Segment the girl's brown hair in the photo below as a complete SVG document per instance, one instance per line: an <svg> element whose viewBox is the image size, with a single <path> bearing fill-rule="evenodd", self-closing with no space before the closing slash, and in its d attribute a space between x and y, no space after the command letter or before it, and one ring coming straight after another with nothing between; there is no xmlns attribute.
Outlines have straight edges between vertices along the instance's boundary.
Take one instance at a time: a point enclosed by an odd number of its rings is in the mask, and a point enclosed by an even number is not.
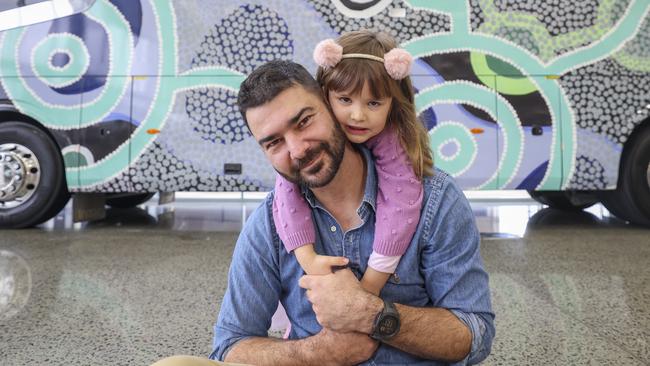
<svg viewBox="0 0 650 366"><path fill-rule="evenodd" d="M392 96L392 103L386 127L394 128L401 144L408 156L416 176L420 179L424 177L433 175L433 160L427 131L416 115L413 89L410 77L399 80L392 79L388 74L382 62L360 58L349 58L341 60L334 68L318 67L317 79L323 89L326 99L330 90L340 92L345 91L355 94L361 92L366 82L373 97L379 99ZM383 58L385 53L398 46L396 42L391 36L384 33L364 30L345 33L335 41L343 47L343 54L359 53L377 56Z"/></svg>

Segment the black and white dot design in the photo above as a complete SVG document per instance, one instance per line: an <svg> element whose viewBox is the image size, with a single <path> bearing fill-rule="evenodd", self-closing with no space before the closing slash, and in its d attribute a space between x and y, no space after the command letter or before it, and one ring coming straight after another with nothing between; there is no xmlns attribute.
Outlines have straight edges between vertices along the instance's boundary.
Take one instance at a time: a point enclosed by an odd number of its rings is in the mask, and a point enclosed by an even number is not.
<svg viewBox="0 0 650 366"><path fill-rule="evenodd" d="M586 156L579 156L576 161L576 165L574 174L569 184L570 187L577 188L584 190L602 190L607 188L607 184L604 175L605 170L601 163L594 159Z"/></svg>
<svg viewBox="0 0 650 366"><path fill-rule="evenodd" d="M131 190L127 182L132 181L132 190L143 192L205 191L260 191L261 187L240 177L223 175L198 170L178 159L155 141L142 156L133 164L127 173L123 173L99 186L95 186L84 189L84 191L103 192L111 193L116 192L127 192Z"/></svg>
<svg viewBox="0 0 650 366"><path fill-rule="evenodd" d="M339 34L364 28L384 32L389 34L397 40L400 44L413 38L434 33L450 31L450 22L448 16L424 10L414 10L405 6L402 0L395 0L384 10L378 14L369 18L351 18L344 15L334 6L330 0L311 0L309 1L333 30ZM392 8L406 8L406 16L402 18L398 17L391 17L388 11Z"/></svg>
<svg viewBox="0 0 650 366"><path fill-rule="evenodd" d="M641 27L635 38L626 44L624 50L628 54L640 57L650 58L650 17L646 18Z"/></svg>
<svg viewBox="0 0 650 366"><path fill-rule="evenodd" d="M482 9L480 5L480 0L470 0L471 13L470 14L470 22L472 31L477 31L485 20Z"/></svg>
<svg viewBox="0 0 650 366"><path fill-rule="evenodd" d="M212 30L201 44L199 52L192 62L192 67L225 65L247 75L260 65L275 59L291 59L293 54L293 42L290 38L286 22L273 11L258 5L245 5L215 24ZM236 105L236 93L228 90L209 88L187 92L186 114L190 117L194 131L198 133L206 140L226 144L242 141L250 136Z"/></svg>
<svg viewBox="0 0 650 366"><path fill-rule="evenodd" d="M589 27L595 24L599 2L598 0L548 0L544 1L534 0L494 0L494 5L498 10L503 12L507 11L524 12L534 15L546 28L552 36L564 34Z"/></svg>
<svg viewBox="0 0 650 366"><path fill-rule="evenodd" d="M559 79L562 87L570 101L577 125L590 131L605 135L614 143L621 144L625 142L636 125L648 116L638 111L644 112L650 93L650 81L647 76L643 77L640 73L635 74L608 59L573 71Z"/></svg>
<svg viewBox="0 0 650 366"><path fill-rule="evenodd" d="M516 28L512 28L502 27L496 32L496 36L510 41L526 49L534 54L540 54L540 51L536 41L532 33L526 29Z"/></svg>
<svg viewBox="0 0 650 366"><path fill-rule="evenodd" d="M189 92L186 105L186 112L190 119L193 126L193 130L201 135L204 140L226 144L241 141L251 135L250 134L241 116L237 107L237 96L235 92L228 90L212 88L203 88Z"/></svg>

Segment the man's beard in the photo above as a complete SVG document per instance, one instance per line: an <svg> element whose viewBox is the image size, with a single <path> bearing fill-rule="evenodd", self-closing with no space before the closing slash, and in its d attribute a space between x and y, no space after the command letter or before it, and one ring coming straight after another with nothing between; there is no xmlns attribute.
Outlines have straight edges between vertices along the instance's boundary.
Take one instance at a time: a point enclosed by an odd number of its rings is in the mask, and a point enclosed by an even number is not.
<svg viewBox="0 0 650 366"><path fill-rule="evenodd" d="M345 134L339 124L336 122L332 136L329 142L322 142L316 147L305 152L305 156L301 159L293 160L291 165L290 172L286 174L279 172L284 178L293 183L304 186L308 188L320 188L330 183L336 175L343 159L346 140ZM323 157L311 167L304 171L302 170L322 154L320 153L324 153Z"/></svg>

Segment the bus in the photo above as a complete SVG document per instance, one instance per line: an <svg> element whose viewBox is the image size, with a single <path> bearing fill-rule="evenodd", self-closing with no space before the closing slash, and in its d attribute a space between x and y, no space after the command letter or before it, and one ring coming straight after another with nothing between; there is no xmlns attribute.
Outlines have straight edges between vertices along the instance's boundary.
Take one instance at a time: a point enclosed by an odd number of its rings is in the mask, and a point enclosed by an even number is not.
<svg viewBox="0 0 650 366"><path fill-rule="evenodd" d="M315 73L312 51L318 42L361 27L391 33L415 58L412 75L419 117L428 129L435 165L451 174L465 190L527 190L534 199L555 208L575 210L600 202L617 217L636 224L650 225L650 0L531 1L527 0L0 0L0 228L19 228L37 225L55 216L72 197L79 219L108 205L126 207L140 204L153 194L186 191L267 191L273 188L275 173L248 131L235 103L238 87L247 74L270 59L292 59Z"/></svg>

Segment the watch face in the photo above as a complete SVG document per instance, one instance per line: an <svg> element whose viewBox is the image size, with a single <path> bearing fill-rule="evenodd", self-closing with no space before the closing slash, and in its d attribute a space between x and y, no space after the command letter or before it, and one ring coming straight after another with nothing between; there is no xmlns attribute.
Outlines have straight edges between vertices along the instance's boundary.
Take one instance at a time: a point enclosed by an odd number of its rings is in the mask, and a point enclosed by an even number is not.
<svg viewBox="0 0 650 366"><path fill-rule="evenodd" d="M390 315L385 315L381 320L378 326L378 333L383 336L387 336L391 335L397 331L399 322L398 318L394 316Z"/></svg>

